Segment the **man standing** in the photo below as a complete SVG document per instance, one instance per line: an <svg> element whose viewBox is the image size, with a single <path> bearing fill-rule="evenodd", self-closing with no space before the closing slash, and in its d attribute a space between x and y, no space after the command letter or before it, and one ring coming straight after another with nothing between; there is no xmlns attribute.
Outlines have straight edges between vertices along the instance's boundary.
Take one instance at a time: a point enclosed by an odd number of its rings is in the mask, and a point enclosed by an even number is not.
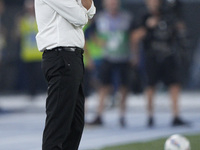
<svg viewBox="0 0 200 150"><path fill-rule="evenodd" d="M106 97L110 94L111 90L117 87L121 95L120 100L120 114L119 121L121 128L126 126L125 120L126 106L126 100L128 92L129 80L129 64L130 62L129 57L128 38L128 32L131 19L130 15L126 12L120 8L120 0L104 0L103 3L104 8L102 12L95 18L95 22L96 30L98 37L102 40L103 50L103 60L101 65L100 76L100 80L101 84L99 90L99 101L96 118L91 122L88 123L91 125L103 125L103 121L102 117L103 115Z"/></svg>
<svg viewBox="0 0 200 150"><path fill-rule="evenodd" d="M47 114L45 127L43 135L43 141L42 150L76 150L78 149L84 125L84 108L83 79L84 70L82 57L84 44L85 42L82 27L92 18L96 11L94 4L92 0L42 0L35 0L36 19L39 31L36 37L39 50L43 52L42 69L48 84L48 96L46 102L46 114Z"/></svg>
<svg viewBox="0 0 200 150"><path fill-rule="evenodd" d="M145 66L147 78L147 86L146 90L147 100L147 108L149 117L148 122L148 126L150 127L154 126L153 111L153 102L157 84L160 80L168 87L172 102L172 107L173 115L172 126L188 125L189 124L181 119L179 112L179 104L178 106L179 99L180 89L181 91L180 82L180 69L178 60L177 55L177 51L176 44L182 47L186 47L183 44L179 45L178 42L182 41L182 44L185 38L186 27L173 11L168 12L168 11L163 10L162 5L164 4L162 0L145 0L148 11L142 18L141 23L135 27L133 29L131 36L132 47L134 55L136 59L132 61L137 61L138 52L140 40L141 42L142 40L144 51Z"/></svg>

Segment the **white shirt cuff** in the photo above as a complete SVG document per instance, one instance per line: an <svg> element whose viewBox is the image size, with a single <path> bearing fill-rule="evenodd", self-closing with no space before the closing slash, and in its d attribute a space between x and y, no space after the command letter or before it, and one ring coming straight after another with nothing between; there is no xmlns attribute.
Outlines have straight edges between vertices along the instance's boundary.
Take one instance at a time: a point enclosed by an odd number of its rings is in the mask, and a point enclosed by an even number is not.
<svg viewBox="0 0 200 150"><path fill-rule="evenodd" d="M94 3L93 0L90 8L90 9L87 10L83 5L82 6L81 0L77 0L78 4L83 8L87 15L90 20L94 15L96 12L96 6L95 8Z"/></svg>
<svg viewBox="0 0 200 150"><path fill-rule="evenodd" d="M92 4L89 10L87 10L87 14L89 19L91 19L94 15L96 12L96 7L94 6L94 2L92 0Z"/></svg>

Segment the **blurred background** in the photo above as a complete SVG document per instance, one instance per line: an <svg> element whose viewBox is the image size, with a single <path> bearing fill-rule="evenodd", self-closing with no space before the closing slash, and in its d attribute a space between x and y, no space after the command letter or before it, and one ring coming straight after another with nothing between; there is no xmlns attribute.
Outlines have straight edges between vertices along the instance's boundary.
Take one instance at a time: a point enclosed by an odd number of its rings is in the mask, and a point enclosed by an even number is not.
<svg viewBox="0 0 200 150"><path fill-rule="evenodd" d="M22 55L23 44L19 44L23 42L23 31L16 31L20 29L19 21L27 12L24 5L24 0L19 0L15 1L9 0L5 0L4 7L1 3L1 9L0 13L1 17L1 44L0 57L1 55L0 63L1 67L0 68L0 93L5 94L9 93L10 94L27 93L27 87L30 87L30 83L28 77L25 67L28 67L27 63L37 62L37 59L33 60L28 59L24 60ZM185 77L182 81L184 86L182 87L187 90L198 90L200 86L199 69L200 62L198 57L200 49L199 43L200 39L199 40L200 31L199 27L200 23L199 17L200 9L199 10L200 5L198 0L181 0L181 4L179 9L181 17L183 18L187 27L190 43L189 48L187 53L187 57L184 61L182 66L185 73L181 75ZM143 1L139 0L123 0L121 3L122 7L131 14L134 18L139 18L141 10L145 9ZM37 84L41 84L37 88L38 92L46 92L46 86L45 88L43 79ZM102 9L102 5L100 0L95 1L97 8L97 14Z"/></svg>
<svg viewBox="0 0 200 150"><path fill-rule="evenodd" d="M194 128L189 129L181 128L172 129L166 125L171 118L171 111L168 107L167 97L166 93L167 89L165 85L161 83L157 84L158 93L155 112L159 112L156 116L160 122L154 132L146 127L146 120L151 125L151 116L146 115L146 102L144 93L146 88L146 76L143 61L133 62L131 69L122 72L128 75L129 80L124 82L128 82L128 88L119 93L119 81L121 81L119 73L114 71L111 76L113 89L110 93L106 95L106 91L101 90L104 84L106 74L102 78L102 72L105 71L102 63L107 57L111 60L117 60L110 57L106 50L109 44L111 48L117 47L118 40L111 37L105 37L104 30L108 24L97 21L105 18L102 17L103 11L107 9L103 3L103 0L94 0L97 10L97 15L84 29L86 37L85 58L86 71L85 82L86 106L86 127L81 148L95 150L94 145L87 141L88 137L92 141L98 134L101 138L96 138L97 141L93 141L99 149L105 146L136 141L153 139L167 136L174 133L179 132L184 134L197 132L200 133L199 127L200 117L199 95L200 83L200 21L199 17L200 11L200 0L166 0L162 7L165 13L174 19L179 20L184 23L184 37L182 42L184 47L178 48L179 76L182 91L180 95L181 102L180 108L183 118L194 124ZM13 140L17 140L13 144L28 142L34 147L28 150L37 150L40 145L40 139L44 124L45 100L47 86L42 73L40 65L42 57L41 53L37 51L37 46L35 41L35 37L37 33L37 27L34 14L33 1L29 0L0 0L0 132L0 145L7 150L13 150L8 141ZM120 9L124 12L122 21L130 25L128 26L122 24L118 30L126 31L127 35L123 44L127 42L129 52L127 56L131 56L132 49L130 40L131 33L140 26L141 19L143 15L147 10L144 0L121 0ZM109 105L104 109L102 102L105 96ZM119 118L120 127L128 126L127 132L118 127L117 118ZM124 135L125 139L118 139L114 140L111 135L119 136ZM27 150L27 146L16 146L16 150ZM110 137L111 142L105 141L103 133ZM138 58L126 57L121 53L127 61ZM105 125L98 128L90 128L94 125ZM144 132L153 135L147 139ZM117 102L122 96L122 103ZM136 137L132 136L137 129ZM118 103L120 106L120 114L118 111ZM104 119L101 118L104 111L105 115ZM164 115L168 121L162 120ZM139 134L145 138L137 138ZM118 28L113 25L111 30ZM23 135L21 141L18 135ZM123 100L123 93L127 100ZM20 127L24 127L24 131L22 132ZM25 141L32 136L32 140ZM120 21L114 20L117 25ZM140 52L143 49L140 43ZM109 38L113 40L108 44ZM132 120L135 117L137 121ZM12 136L14 132L15 138ZM160 132L162 134L156 135Z"/></svg>

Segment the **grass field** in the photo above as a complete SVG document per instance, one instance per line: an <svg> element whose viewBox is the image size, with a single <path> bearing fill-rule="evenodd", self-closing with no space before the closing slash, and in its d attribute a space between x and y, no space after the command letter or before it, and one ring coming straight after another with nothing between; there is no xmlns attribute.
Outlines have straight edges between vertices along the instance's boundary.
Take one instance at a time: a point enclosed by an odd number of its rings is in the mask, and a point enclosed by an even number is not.
<svg viewBox="0 0 200 150"><path fill-rule="evenodd" d="M162 150L164 149L164 145L166 138L162 138L164 139L155 140L147 142L133 143L129 143L131 144L117 146L111 147L107 147L101 150ZM200 150L200 134L197 135L185 136L186 137L189 139L191 146L191 150Z"/></svg>

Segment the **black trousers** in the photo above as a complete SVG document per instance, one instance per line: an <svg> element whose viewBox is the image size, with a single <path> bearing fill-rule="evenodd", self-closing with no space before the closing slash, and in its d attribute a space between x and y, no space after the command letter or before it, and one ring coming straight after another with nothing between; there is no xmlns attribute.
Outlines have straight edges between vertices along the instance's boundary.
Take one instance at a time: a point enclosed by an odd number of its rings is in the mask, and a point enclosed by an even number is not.
<svg viewBox="0 0 200 150"><path fill-rule="evenodd" d="M77 50L73 52L69 51L57 51L51 50L43 52L42 69L46 79L48 83L48 95L46 101L46 119L45 128L43 134L43 139L42 150L78 150L79 145L81 138L84 125L84 105L83 82L83 76L84 72L83 59L82 52Z"/></svg>

